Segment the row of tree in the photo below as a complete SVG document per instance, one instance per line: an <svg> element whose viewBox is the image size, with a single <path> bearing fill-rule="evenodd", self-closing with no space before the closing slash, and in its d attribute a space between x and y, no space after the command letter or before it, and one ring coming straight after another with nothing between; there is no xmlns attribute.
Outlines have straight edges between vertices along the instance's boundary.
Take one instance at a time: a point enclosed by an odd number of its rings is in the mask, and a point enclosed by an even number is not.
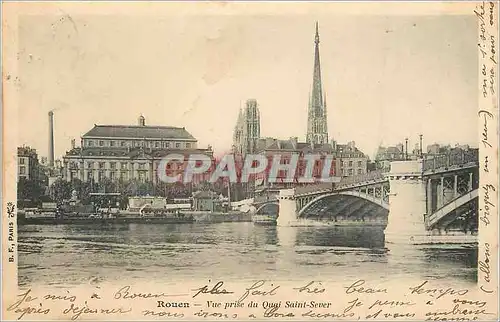
<svg viewBox="0 0 500 322"><path fill-rule="evenodd" d="M48 188L34 181L28 180L21 178L18 185L18 200L24 202L23 206L39 206L42 202L53 201L59 203L72 198L74 192L82 204L91 204L90 195L93 192L115 192L120 193L122 199L119 203L124 203L128 202L128 197L135 196L142 196L151 195L164 197L168 199L185 198L191 197L194 191L203 190L210 190L228 197L227 185L221 182L215 183L204 182L197 184L191 184L175 183L169 184L162 182L155 185L151 182L141 182L137 180L132 180L125 182L114 182L106 178L98 182L90 181L87 182L76 179L69 181L61 179L56 181ZM231 200L238 200L245 197L245 189L239 184L231 185Z"/></svg>
<svg viewBox="0 0 500 322"><path fill-rule="evenodd" d="M169 184L162 182L155 184L151 182L142 182L135 180L116 182L106 178L98 182L75 179L68 181L61 179L57 180L48 188L48 182L33 180L29 180L25 178L20 178L18 182L17 189L18 207L22 208L29 207L36 207L40 206L42 202L54 202L61 203L72 198L74 192L82 204L91 204L90 195L93 192L116 192L120 193L121 197L120 203L127 203L130 196L140 196L151 195L164 197L168 199L185 198L191 197L194 191L203 190L210 190L227 197L228 193L227 184L221 181L216 183L204 182L196 184L190 183L186 184L180 183L173 183ZM241 184L231 184L231 200L239 200L247 197L246 187Z"/></svg>

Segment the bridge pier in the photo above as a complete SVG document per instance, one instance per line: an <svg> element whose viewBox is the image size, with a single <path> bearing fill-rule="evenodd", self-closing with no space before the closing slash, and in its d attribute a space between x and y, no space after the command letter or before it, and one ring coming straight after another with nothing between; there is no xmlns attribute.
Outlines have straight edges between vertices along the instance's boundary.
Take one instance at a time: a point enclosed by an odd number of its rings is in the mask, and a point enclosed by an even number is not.
<svg viewBox="0 0 500 322"><path fill-rule="evenodd" d="M288 189L280 190L279 199L279 214L277 220L277 226L281 226L286 227L292 226L297 220L297 207L296 209L297 204L294 197L295 193L295 189Z"/></svg>
<svg viewBox="0 0 500 322"><path fill-rule="evenodd" d="M391 163L391 171L388 176L390 185L391 196L389 200L389 210L388 223L385 232L385 239L387 243L405 243L414 244L423 242L428 234L425 224L425 217L427 205L426 193L426 189L432 189L432 186L426 186L422 173L422 160L413 160L411 161L396 161Z"/></svg>

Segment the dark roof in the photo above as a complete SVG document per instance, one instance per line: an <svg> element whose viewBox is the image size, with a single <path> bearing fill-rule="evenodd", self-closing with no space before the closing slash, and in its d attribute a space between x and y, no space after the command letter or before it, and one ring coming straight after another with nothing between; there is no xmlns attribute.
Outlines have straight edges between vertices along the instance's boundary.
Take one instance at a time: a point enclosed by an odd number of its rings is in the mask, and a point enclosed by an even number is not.
<svg viewBox="0 0 500 322"><path fill-rule="evenodd" d="M323 143L325 144L314 144L314 150L323 151L333 152L333 148L331 144L327 143Z"/></svg>
<svg viewBox="0 0 500 322"><path fill-rule="evenodd" d="M257 141L257 151L270 150L278 150L301 151L303 152L314 151L333 152L332 146L329 144L316 144L312 148L311 144L303 142L296 142L292 140L283 140L271 138L262 138Z"/></svg>
<svg viewBox="0 0 500 322"><path fill-rule="evenodd" d="M402 152L399 148L395 147L389 147L386 149L386 153L400 153Z"/></svg>
<svg viewBox="0 0 500 322"><path fill-rule="evenodd" d="M392 153L402 153L402 145L401 147L395 146L383 147L379 146L377 153L377 154Z"/></svg>
<svg viewBox="0 0 500 322"><path fill-rule="evenodd" d="M356 146L337 144L335 147L328 143L311 145L310 143L302 142L294 142L291 140L282 140L271 138L262 138L257 141L257 152L268 151L291 151L305 153L317 153L319 152L328 154L332 154L338 157L353 158L358 158L367 157Z"/></svg>
<svg viewBox="0 0 500 322"><path fill-rule="evenodd" d="M93 125L95 126L82 137L102 137L119 138L117 137L126 138L145 138L168 139L180 139L196 141L196 140L185 128L162 126L134 126L126 125L128 126L120 125Z"/></svg>
<svg viewBox="0 0 500 322"><path fill-rule="evenodd" d="M17 150L18 156L35 157L37 157L37 153L36 150L29 147L24 146L22 147L18 147Z"/></svg>

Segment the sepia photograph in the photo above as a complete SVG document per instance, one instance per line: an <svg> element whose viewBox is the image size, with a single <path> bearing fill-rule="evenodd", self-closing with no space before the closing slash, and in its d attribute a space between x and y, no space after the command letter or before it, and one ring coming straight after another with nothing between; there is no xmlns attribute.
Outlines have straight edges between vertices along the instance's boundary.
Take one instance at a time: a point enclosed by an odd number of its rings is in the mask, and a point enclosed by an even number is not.
<svg viewBox="0 0 500 322"><path fill-rule="evenodd" d="M15 290L4 306L13 319L99 319L97 313L119 320L136 311L146 318L193 318L176 299L196 307L194 318L259 319L263 318L330 319L399 319L443 321L495 320L498 316L497 297L497 166L496 39L498 31L496 2L443 5L362 3L350 6L337 3L289 4L250 4L161 2L144 4L68 3L12 4L4 14L4 94L4 181L3 261L15 264ZM110 301L137 297L150 306L118 309L91 308L100 295L94 292L79 312L70 295L84 289L104 289L115 284ZM411 295L430 295L421 305L449 296L442 310L412 312L411 298L397 291L398 280ZM133 293L130 285L176 285L173 294L159 293L147 287ZM362 297L392 292L383 285L392 285L400 298L366 301ZM348 297L333 314L335 290L325 286L339 283L340 298L359 293L359 298ZM263 313L226 315L232 309L252 307L251 296ZM304 292L320 296L326 289L332 293L321 298L324 303L306 302ZM300 293L287 300L282 283L289 283ZM218 297L225 312L209 313ZM243 294L230 288L231 280L242 285ZM50 293L33 296L34 289L56 290ZM473 289L490 296L489 300L471 294ZM167 313L165 307L175 307L183 313ZM277 294L281 301L258 298ZM434 282L445 287L433 289Z"/></svg>

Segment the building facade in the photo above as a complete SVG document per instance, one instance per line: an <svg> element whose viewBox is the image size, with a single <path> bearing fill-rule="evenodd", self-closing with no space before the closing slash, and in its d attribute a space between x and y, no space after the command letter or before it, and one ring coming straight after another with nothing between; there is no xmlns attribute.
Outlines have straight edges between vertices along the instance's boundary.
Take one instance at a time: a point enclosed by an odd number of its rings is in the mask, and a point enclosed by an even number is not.
<svg viewBox="0 0 500 322"><path fill-rule="evenodd" d="M218 211L222 210L222 201L218 197L216 193L212 191L198 191L193 193L193 209L196 211L207 211L211 212Z"/></svg>
<svg viewBox="0 0 500 322"><path fill-rule="evenodd" d="M268 168L256 178L258 185L267 185L266 181L268 176L272 158L278 154L281 158L281 164L289 164L293 154L298 154L299 158L295 174L293 183L285 182L287 175L286 171L279 171L274 185L293 186L299 183L298 179L304 175L307 162L304 158L305 155L310 154L320 155L320 159L315 162L313 169L312 177L316 179L322 178L324 166L326 162L331 162L329 176L344 177L366 174L369 158L356 147L354 141L344 145L335 142L323 144L315 144L304 142L299 142L295 136L287 140L283 140L272 138L263 138L258 141L257 148L257 153L266 155L268 159Z"/></svg>
<svg viewBox="0 0 500 322"><path fill-rule="evenodd" d="M405 160L405 153L403 144L399 144L395 146L384 147L379 145L375 158L376 167L379 169L389 169L391 161L398 161Z"/></svg>
<svg viewBox="0 0 500 322"><path fill-rule="evenodd" d="M315 47L314 67L313 76L312 92L310 96L308 108L308 120L306 142L312 144L328 144L329 141L328 136L327 115L326 102L326 98L323 94L321 75L320 57L319 50L319 36L318 25L316 22Z"/></svg>
<svg viewBox="0 0 500 322"><path fill-rule="evenodd" d="M26 180L40 180L39 171L39 164L38 155L35 149L27 146L21 146L23 147L18 147L17 152L18 163L17 182L22 178Z"/></svg>
<svg viewBox="0 0 500 322"><path fill-rule="evenodd" d="M175 153L184 156L184 160L173 162L169 162L164 170L167 176L171 176L182 173L191 154L204 154L212 158L211 146L206 149L198 149L196 140L185 128L165 126L147 126L145 118L141 115L138 121L138 125L96 125L81 138L81 146L77 147L73 145L63 158L64 168L64 177L69 181L75 178L84 181L100 182L106 178L114 182L136 180L142 182L159 183L158 168L160 162L166 155Z"/></svg>
<svg viewBox="0 0 500 322"><path fill-rule="evenodd" d="M313 168L312 177L318 179L321 177L323 167L327 156L334 154L331 145L327 144L322 145L303 142L298 142L297 136L286 140L267 137L268 138L261 138L257 143L257 149L256 153L265 155L268 160L266 169L256 177L256 186L263 186L273 187L277 186L282 187L291 187L300 184L299 179L304 176L306 165L306 160L302 157L307 154L316 154L321 156L321 159L316 161ZM291 157L295 154L299 156L296 169L293 178L293 182L287 182L287 177L288 173L284 170L278 171L275 182L269 182L270 169L274 158L280 156L280 164L290 164ZM336 160L332 160L330 175L334 176L336 168Z"/></svg>
<svg viewBox="0 0 500 322"><path fill-rule="evenodd" d="M357 148L354 141L351 141L346 144L337 144L334 140L332 143L338 163L339 175L343 177L348 177L358 175L366 174L368 171L368 166L369 160L368 156L361 151Z"/></svg>
<svg viewBox="0 0 500 322"><path fill-rule="evenodd" d="M253 153L256 151L256 147L257 141L260 137L260 113L256 99L248 99L243 111L240 109L237 123L234 130L233 139L233 152L240 154Z"/></svg>

